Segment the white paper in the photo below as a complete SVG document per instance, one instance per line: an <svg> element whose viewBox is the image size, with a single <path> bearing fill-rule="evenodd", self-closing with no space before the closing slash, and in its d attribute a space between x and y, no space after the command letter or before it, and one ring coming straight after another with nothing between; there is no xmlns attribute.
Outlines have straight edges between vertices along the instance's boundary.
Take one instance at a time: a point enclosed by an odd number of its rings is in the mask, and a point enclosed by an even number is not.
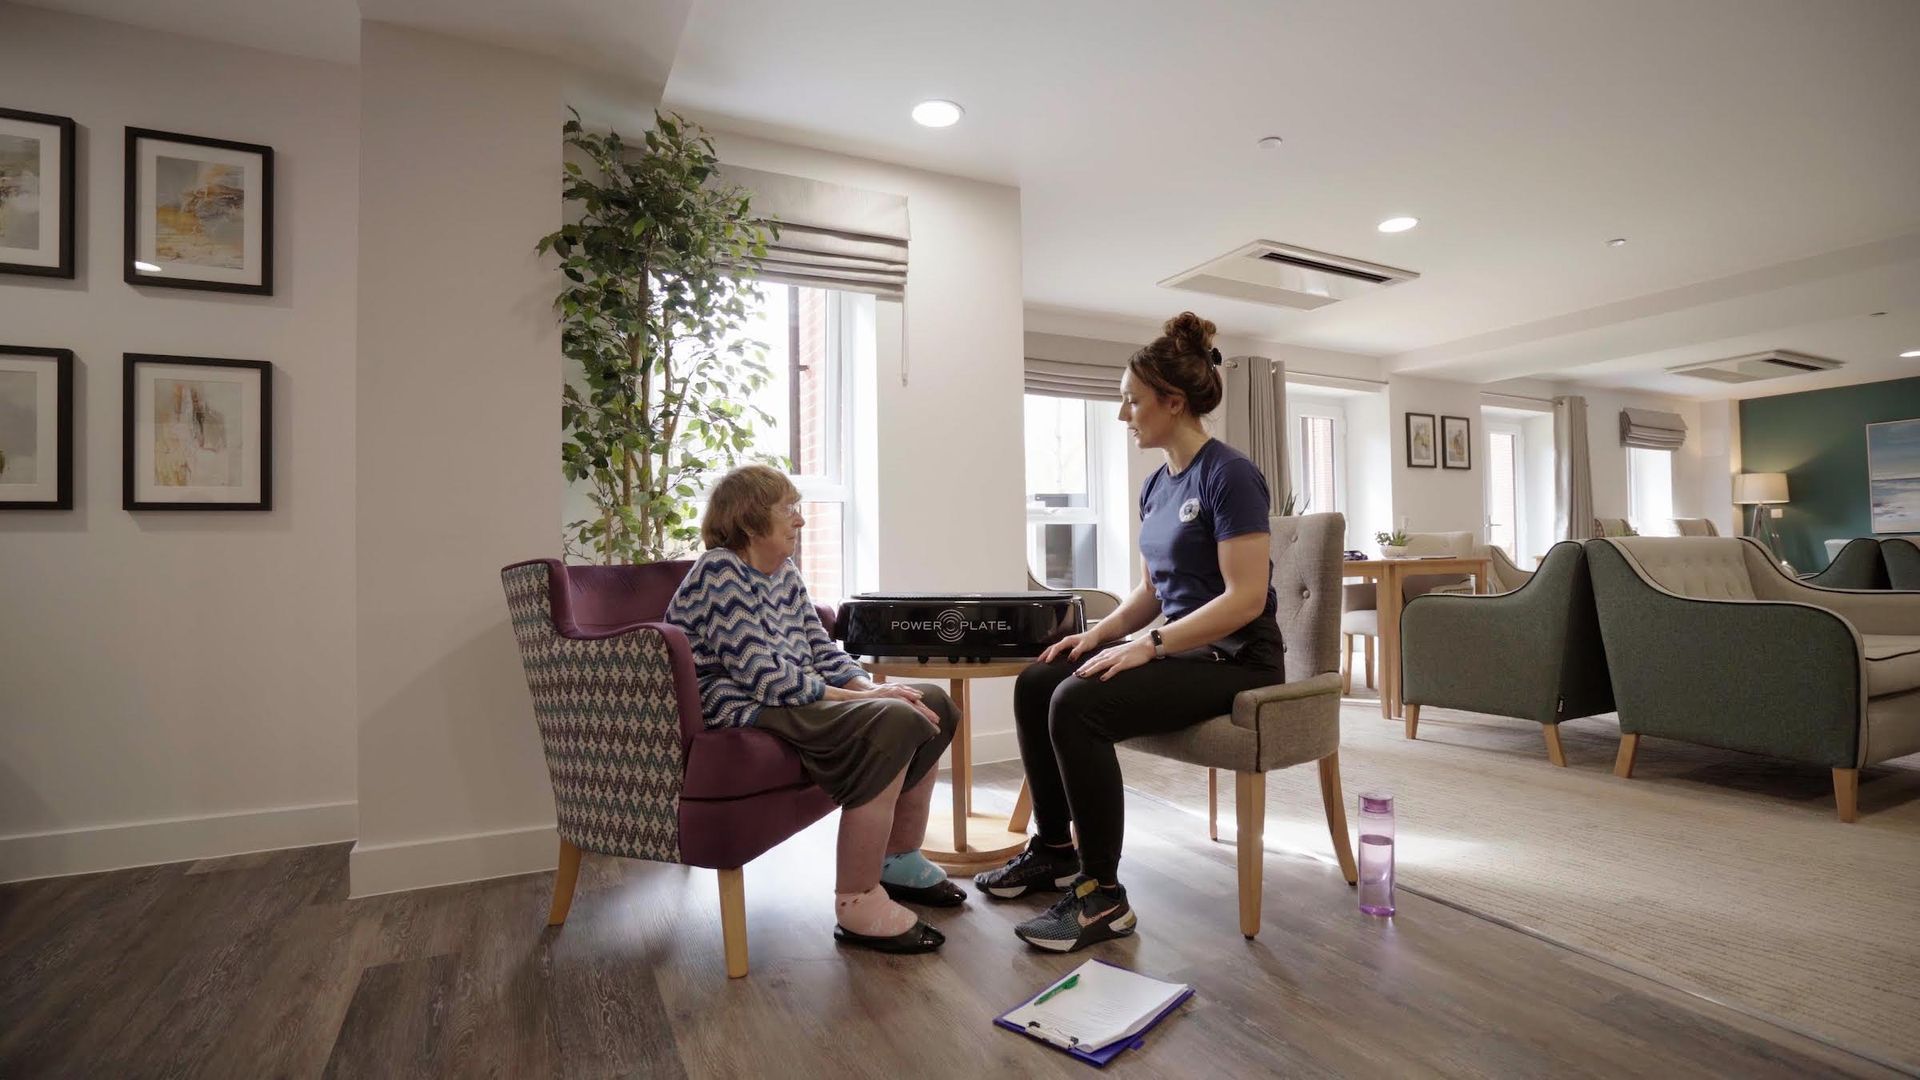
<svg viewBox="0 0 1920 1080"><path fill-rule="evenodd" d="M1078 984L1037 1005L1033 1003L1047 991L1007 1014L1006 1020L1050 1041L1093 1052L1142 1031L1165 1009L1190 988L1183 984L1168 983L1090 959L1070 974L1079 976ZM1049 990L1065 981L1065 977L1048 986Z"/></svg>

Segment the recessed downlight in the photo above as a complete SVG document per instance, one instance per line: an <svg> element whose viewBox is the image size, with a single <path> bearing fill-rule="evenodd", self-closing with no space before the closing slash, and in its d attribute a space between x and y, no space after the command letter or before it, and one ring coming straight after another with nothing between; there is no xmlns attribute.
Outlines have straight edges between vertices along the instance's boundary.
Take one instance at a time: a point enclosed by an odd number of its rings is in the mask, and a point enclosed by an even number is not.
<svg viewBox="0 0 1920 1080"><path fill-rule="evenodd" d="M1382 221L1377 226L1378 230L1384 233L1398 233L1408 231L1419 224L1419 219L1411 216L1396 216Z"/></svg>
<svg viewBox="0 0 1920 1080"><path fill-rule="evenodd" d="M1910 350L1900 354L1902 358L1913 358L1920 357L1920 350Z"/></svg>
<svg viewBox="0 0 1920 1080"><path fill-rule="evenodd" d="M1284 141L1282 137L1275 135L1268 135L1257 140L1257 146L1264 150L1275 150L1280 149L1283 145Z"/></svg>
<svg viewBox="0 0 1920 1080"><path fill-rule="evenodd" d="M914 121L923 126L937 128L952 126L963 116L963 110L959 105L951 101L939 99L920 102L912 110L911 116Z"/></svg>
<svg viewBox="0 0 1920 1080"><path fill-rule="evenodd" d="M1622 237L1617 237L1606 240L1607 246L1616 248L1625 246L1628 242L1626 238Z"/></svg>

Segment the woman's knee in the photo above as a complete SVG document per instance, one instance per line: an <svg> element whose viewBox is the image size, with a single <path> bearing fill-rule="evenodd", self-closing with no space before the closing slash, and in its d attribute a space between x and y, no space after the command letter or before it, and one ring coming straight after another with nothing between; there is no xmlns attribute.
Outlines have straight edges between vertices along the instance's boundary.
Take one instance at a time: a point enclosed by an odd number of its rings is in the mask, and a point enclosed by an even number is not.
<svg viewBox="0 0 1920 1080"><path fill-rule="evenodd" d="M915 687L921 694L922 703L939 719L938 741L943 748L956 736L960 717L959 710L946 690L931 684L922 684ZM923 716L920 722L925 723Z"/></svg>
<svg viewBox="0 0 1920 1080"><path fill-rule="evenodd" d="M1095 730L1098 716L1106 703L1108 686L1096 680L1069 678L1055 688L1050 698L1047 712L1049 733L1058 744L1063 734L1069 739L1085 735Z"/></svg>
<svg viewBox="0 0 1920 1080"><path fill-rule="evenodd" d="M1045 725L1050 710L1049 703L1057 688L1068 675L1061 665L1035 662L1023 670L1016 678L1014 693L1014 706L1017 724Z"/></svg>

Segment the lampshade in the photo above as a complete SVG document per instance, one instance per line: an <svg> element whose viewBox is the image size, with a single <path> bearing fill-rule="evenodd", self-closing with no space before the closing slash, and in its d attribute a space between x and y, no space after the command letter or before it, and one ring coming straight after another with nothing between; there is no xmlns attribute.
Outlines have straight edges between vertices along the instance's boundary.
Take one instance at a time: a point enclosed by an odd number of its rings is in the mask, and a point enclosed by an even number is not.
<svg viewBox="0 0 1920 1080"><path fill-rule="evenodd" d="M1780 504L1788 502L1788 487L1786 473L1742 473L1734 478L1734 502L1738 504Z"/></svg>

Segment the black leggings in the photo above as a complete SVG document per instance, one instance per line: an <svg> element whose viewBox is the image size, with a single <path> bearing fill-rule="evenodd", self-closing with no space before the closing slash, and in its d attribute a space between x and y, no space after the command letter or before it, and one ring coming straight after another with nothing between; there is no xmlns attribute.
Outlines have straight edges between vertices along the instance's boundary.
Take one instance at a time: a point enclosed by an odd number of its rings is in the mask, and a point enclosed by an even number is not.
<svg viewBox="0 0 1920 1080"><path fill-rule="evenodd" d="M1212 650L1195 650L1120 672L1106 682L1071 675L1087 658L1032 664L1018 677L1013 698L1017 732L1039 837L1043 843L1063 845L1071 841L1070 823L1077 824L1082 872L1107 884L1115 883L1125 827L1122 782L1114 744L1138 736L1176 731L1230 712L1234 697L1241 691L1285 682L1281 671L1213 658Z"/></svg>

